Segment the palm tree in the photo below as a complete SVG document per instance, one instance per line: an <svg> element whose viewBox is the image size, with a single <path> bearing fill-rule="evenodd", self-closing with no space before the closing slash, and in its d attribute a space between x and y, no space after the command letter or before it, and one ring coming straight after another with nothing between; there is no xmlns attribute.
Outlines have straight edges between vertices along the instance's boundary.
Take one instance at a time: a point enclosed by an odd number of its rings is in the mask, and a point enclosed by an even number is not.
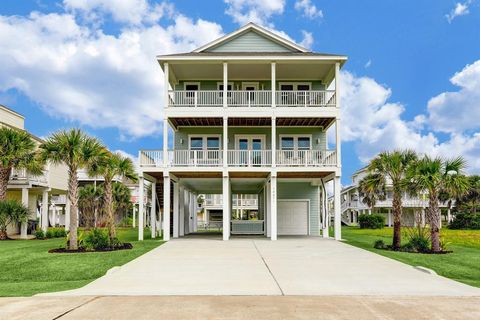
<svg viewBox="0 0 480 320"><path fill-rule="evenodd" d="M425 156L421 159L416 161L415 165L410 167L407 177L410 182L415 185L417 190L424 190L428 192L429 200L429 206L427 212L427 217L430 227L432 247L432 252L438 252L441 250L440 241L440 215L439 200L440 194L444 192L454 197L458 197L466 193L469 187L468 178L463 174L466 164L464 159L460 157L448 160L440 158L432 158Z"/></svg>
<svg viewBox="0 0 480 320"><path fill-rule="evenodd" d="M131 209L131 191L127 186L123 184L118 182L114 182L112 190L113 194L113 198L115 211L118 214L122 213L124 216L127 211L127 210Z"/></svg>
<svg viewBox="0 0 480 320"><path fill-rule="evenodd" d="M36 151L36 144L28 133L24 131L7 127L0 127L0 200L6 200L6 195L8 182L13 168L20 169L25 169L30 173L38 175L42 173L43 168L43 164L40 160Z"/></svg>
<svg viewBox="0 0 480 320"><path fill-rule="evenodd" d="M394 223L393 241L392 245L394 250L398 250L401 246L401 227L402 205L402 193L405 189L405 185L404 181L407 170L412 163L418 158L415 152L408 150L403 151L397 150L390 152L386 151L379 154L371 161L368 167L369 171L380 175L381 179L378 180L379 183L385 183L389 182L392 184L393 192L393 199L392 204Z"/></svg>
<svg viewBox="0 0 480 320"><path fill-rule="evenodd" d="M101 175L104 179L104 194L105 212L108 221L107 223L109 231L109 236L111 243L116 238L115 221L115 213L112 184L114 178L127 178L132 180L136 180L135 168L131 159L123 156L119 153L111 153L104 149L102 156L97 159L99 161L92 162L89 168L89 174L93 176Z"/></svg>
<svg viewBox="0 0 480 320"><path fill-rule="evenodd" d="M51 135L40 147L42 150L42 157L56 164L65 164L68 169L68 199L71 205L70 214L70 223L69 242L68 246L70 250L78 250L77 231L77 226L78 222L77 218L78 208L78 170L87 166L98 158L104 147L98 139L90 137L84 133L79 129L71 129L59 131Z"/></svg>
<svg viewBox="0 0 480 320"><path fill-rule="evenodd" d="M480 176L476 175L468 176L469 182L469 188L467 192L463 196L458 199L457 203L457 207L467 212L472 212L470 213L477 214L477 210L480 205Z"/></svg>
<svg viewBox="0 0 480 320"><path fill-rule="evenodd" d="M7 233L7 229L8 225L12 223L27 222L29 214L28 208L23 205L23 204L16 200L0 200L0 240L4 240L8 239Z"/></svg>
<svg viewBox="0 0 480 320"><path fill-rule="evenodd" d="M359 183L359 189L362 195L362 202L368 206L372 211L377 200L384 200L386 192L385 189L385 181L384 177L380 174L376 173L370 173L362 179Z"/></svg>
<svg viewBox="0 0 480 320"><path fill-rule="evenodd" d="M102 205L103 199L103 188L100 186L95 187L93 184L88 184L79 188L79 203L78 201L79 210L81 213L81 217L85 227L87 230L96 225L97 218L97 214Z"/></svg>

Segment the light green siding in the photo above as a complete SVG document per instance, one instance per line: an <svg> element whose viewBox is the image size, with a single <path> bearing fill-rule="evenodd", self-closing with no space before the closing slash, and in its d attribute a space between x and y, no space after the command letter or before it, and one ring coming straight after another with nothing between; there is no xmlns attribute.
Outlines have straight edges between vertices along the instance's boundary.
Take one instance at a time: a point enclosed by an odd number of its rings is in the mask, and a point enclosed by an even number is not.
<svg viewBox="0 0 480 320"><path fill-rule="evenodd" d="M265 37L261 35L254 31L248 31L234 38L208 50L208 52L293 52L293 50L287 47Z"/></svg>
<svg viewBox="0 0 480 320"><path fill-rule="evenodd" d="M197 82L201 84L199 90L218 90L217 83L223 83L222 79L217 80L213 80L205 81L195 80L181 81L175 85L175 90L184 90L184 82ZM228 81L233 84L233 90L242 90L242 82L258 82L258 90L271 90L271 80L261 80L263 81L256 80L252 80L244 79L242 80ZM277 90L279 90L280 82L299 83L311 83L311 90L324 90L325 88L324 84L319 80L313 80L291 81L287 80L277 79Z"/></svg>
<svg viewBox="0 0 480 320"><path fill-rule="evenodd" d="M277 127L277 149L280 149L280 135L311 135L312 150L324 150L326 145L326 133L320 128L302 127ZM177 150L183 150L188 149L189 142L188 139L189 135L218 135L222 136L223 132L223 127L183 127L174 133L174 148ZM254 135L263 136L265 140L265 149L270 150L271 148L271 127L229 127L228 132L228 148L232 150L236 149L236 135ZM221 144L223 143L223 139L221 139Z"/></svg>
<svg viewBox="0 0 480 320"><path fill-rule="evenodd" d="M310 201L309 216L309 229L310 235L319 235L319 227L320 223L319 218L320 214L319 191L319 186L313 186L307 182L278 182L277 191L277 200L288 199L304 199Z"/></svg>

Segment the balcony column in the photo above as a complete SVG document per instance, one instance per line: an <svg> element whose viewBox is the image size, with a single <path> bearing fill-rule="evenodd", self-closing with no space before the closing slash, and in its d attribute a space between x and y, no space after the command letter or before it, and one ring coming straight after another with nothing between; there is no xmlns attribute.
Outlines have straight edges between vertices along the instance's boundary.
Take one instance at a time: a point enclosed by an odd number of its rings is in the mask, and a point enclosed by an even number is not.
<svg viewBox="0 0 480 320"><path fill-rule="evenodd" d="M191 193L190 196L190 206L193 217L194 225L194 232L197 232L198 230L198 226L196 201L196 195L193 193Z"/></svg>
<svg viewBox="0 0 480 320"><path fill-rule="evenodd" d="M27 208L29 208L29 192L28 188L22 188L22 204ZM28 219L26 222L22 222L21 224L20 233L22 239L26 239L27 237Z"/></svg>
<svg viewBox="0 0 480 320"><path fill-rule="evenodd" d="M223 209L223 240L229 240L230 236L230 219L231 215L230 210L231 208L229 203L230 197L230 184L229 177L227 172L224 172L223 179L222 187L223 187L222 203Z"/></svg>
<svg viewBox="0 0 480 320"><path fill-rule="evenodd" d="M144 227L143 229L144 221L144 179L143 174L140 174L138 181L139 182L138 203L139 201L138 222L138 240L142 241L144 238Z"/></svg>
<svg viewBox="0 0 480 320"><path fill-rule="evenodd" d="M271 90L272 96L271 94L272 107L275 108L276 106L276 64L277 63L273 62L271 64Z"/></svg>
<svg viewBox="0 0 480 320"><path fill-rule="evenodd" d="M164 175L164 183L163 212L163 240L167 241L170 240L170 178L168 174L168 173Z"/></svg>
<svg viewBox="0 0 480 320"><path fill-rule="evenodd" d="M335 127L336 133L336 163L337 167L341 167L341 150L340 127L340 117L339 119L340 114L338 112L336 119ZM335 65L335 94L336 100L335 98L337 110L340 110L341 101L340 96L340 63L337 62Z"/></svg>
<svg viewBox="0 0 480 320"><path fill-rule="evenodd" d="M270 237L270 219L271 205L270 186L270 182L266 182L264 190L265 190L265 208L266 208L265 212L264 221L265 235L266 237Z"/></svg>
<svg viewBox="0 0 480 320"><path fill-rule="evenodd" d="M71 204L69 198L68 200L68 196L66 196L65 213L65 231L67 231L68 233L70 226L70 220Z"/></svg>
<svg viewBox="0 0 480 320"><path fill-rule="evenodd" d="M276 166L276 154L277 150L276 145L276 117L272 117L271 122L271 154L272 168L275 168Z"/></svg>
<svg viewBox="0 0 480 320"><path fill-rule="evenodd" d="M329 225L330 219L328 211L328 204L327 193L325 187L325 180L322 179L321 195L322 205L322 237L324 238L328 238L329 236Z"/></svg>
<svg viewBox="0 0 480 320"><path fill-rule="evenodd" d="M47 189L43 191L42 198L41 217L41 227L44 232L46 232L48 228L49 225L48 220L48 191Z"/></svg>
<svg viewBox="0 0 480 320"><path fill-rule="evenodd" d="M163 166L165 169L168 165L168 120L165 118L163 122Z"/></svg>
<svg viewBox="0 0 480 320"><path fill-rule="evenodd" d="M185 212L185 190L184 188L181 184L179 187L179 194L178 198L179 204L179 236L183 236L187 233L186 230L186 223L185 225L186 216L188 217ZM190 229L187 230L190 231Z"/></svg>
<svg viewBox="0 0 480 320"><path fill-rule="evenodd" d="M134 202L133 207L133 212L132 227L135 228L136 226L136 205Z"/></svg>
<svg viewBox="0 0 480 320"><path fill-rule="evenodd" d="M227 62L223 62L223 107L226 108L228 107L227 91L228 87L228 64Z"/></svg>
<svg viewBox="0 0 480 320"><path fill-rule="evenodd" d="M341 190L340 181L340 176L335 176L334 181L334 232L335 240L341 240L341 207L340 194Z"/></svg>
<svg viewBox="0 0 480 320"><path fill-rule="evenodd" d="M179 236L179 183L177 182L175 183L174 184L173 205L173 238L178 238Z"/></svg>
<svg viewBox="0 0 480 320"><path fill-rule="evenodd" d="M224 117L223 120L223 140L222 144L223 150L223 166L224 170L226 170L228 166L228 117Z"/></svg>
<svg viewBox="0 0 480 320"><path fill-rule="evenodd" d="M151 188L151 206L150 221L151 227L150 225L151 231L151 237L154 238L156 237L156 211L156 199L157 201L156 192L156 183L154 182L152 182Z"/></svg>
<svg viewBox="0 0 480 320"><path fill-rule="evenodd" d="M272 241L277 240L277 179L276 175L271 175L271 180L270 193L271 201L270 199L271 204L270 215L270 229L271 237L270 237Z"/></svg>

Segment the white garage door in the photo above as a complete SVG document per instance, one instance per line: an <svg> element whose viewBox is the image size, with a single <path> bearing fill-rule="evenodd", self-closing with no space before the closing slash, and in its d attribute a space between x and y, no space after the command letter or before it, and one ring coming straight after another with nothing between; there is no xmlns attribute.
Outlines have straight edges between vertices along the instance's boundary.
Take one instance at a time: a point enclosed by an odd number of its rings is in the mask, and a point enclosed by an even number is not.
<svg viewBox="0 0 480 320"><path fill-rule="evenodd" d="M277 208L277 228L278 235L308 235L308 201L302 200L290 200L286 201L279 201Z"/></svg>

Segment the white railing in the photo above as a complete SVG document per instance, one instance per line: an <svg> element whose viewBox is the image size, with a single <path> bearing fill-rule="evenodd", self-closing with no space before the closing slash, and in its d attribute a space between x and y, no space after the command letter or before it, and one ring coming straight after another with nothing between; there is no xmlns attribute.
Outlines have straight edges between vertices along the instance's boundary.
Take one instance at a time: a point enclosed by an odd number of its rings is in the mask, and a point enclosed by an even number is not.
<svg viewBox="0 0 480 320"><path fill-rule="evenodd" d="M310 91L276 91L275 98L277 107L336 107L336 99L335 90L312 90ZM179 90L169 90L169 107L219 107L223 106L223 91L217 90L195 90L191 91ZM272 106L272 92L269 90L257 90L253 91L243 90L232 90L227 92L227 105L233 107L268 107Z"/></svg>
<svg viewBox="0 0 480 320"><path fill-rule="evenodd" d="M336 152L331 150L277 150L276 157L276 162L277 166L305 166L309 167L324 166L336 166Z"/></svg>
<svg viewBox="0 0 480 320"><path fill-rule="evenodd" d="M252 167L271 166L271 150L228 150L228 165L236 167Z"/></svg>
<svg viewBox="0 0 480 320"><path fill-rule="evenodd" d="M169 90L169 106L186 107L219 107L223 106L223 91L211 90L179 91L175 90Z"/></svg>
<svg viewBox="0 0 480 320"><path fill-rule="evenodd" d="M23 182L24 181L34 182L44 184L48 184L48 171L44 170L42 174L38 175L34 175L29 173L26 169L18 169L12 168L11 174L10 177L11 182L19 181Z"/></svg>
<svg viewBox="0 0 480 320"><path fill-rule="evenodd" d="M163 150L141 150L139 156L139 162L141 166L151 166L149 167L163 166Z"/></svg>
<svg viewBox="0 0 480 320"><path fill-rule="evenodd" d="M170 166L191 166L195 167L200 166L223 166L222 154L222 150L168 150L168 158Z"/></svg>
<svg viewBox="0 0 480 320"><path fill-rule="evenodd" d="M335 107L336 103L335 90L323 90L319 91L276 91L276 105L280 107Z"/></svg>
<svg viewBox="0 0 480 320"><path fill-rule="evenodd" d="M258 202L257 195L251 195L247 194L239 195L235 194L232 198L232 206L236 209L240 207L258 207ZM204 203L205 207L218 207L223 205L223 198L222 194L206 194L205 196Z"/></svg>
<svg viewBox="0 0 480 320"><path fill-rule="evenodd" d="M232 234L263 234L264 232L264 221L262 220L232 220L231 223L231 230Z"/></svg>
<svg viewBox="0 0 480 320"><path fill-rule="evenodd" d="M227 102L229 106L238 107L270 107L272 103L272 95L271 91L264 90L262 91L230 91L228 97Z"/></svg>

